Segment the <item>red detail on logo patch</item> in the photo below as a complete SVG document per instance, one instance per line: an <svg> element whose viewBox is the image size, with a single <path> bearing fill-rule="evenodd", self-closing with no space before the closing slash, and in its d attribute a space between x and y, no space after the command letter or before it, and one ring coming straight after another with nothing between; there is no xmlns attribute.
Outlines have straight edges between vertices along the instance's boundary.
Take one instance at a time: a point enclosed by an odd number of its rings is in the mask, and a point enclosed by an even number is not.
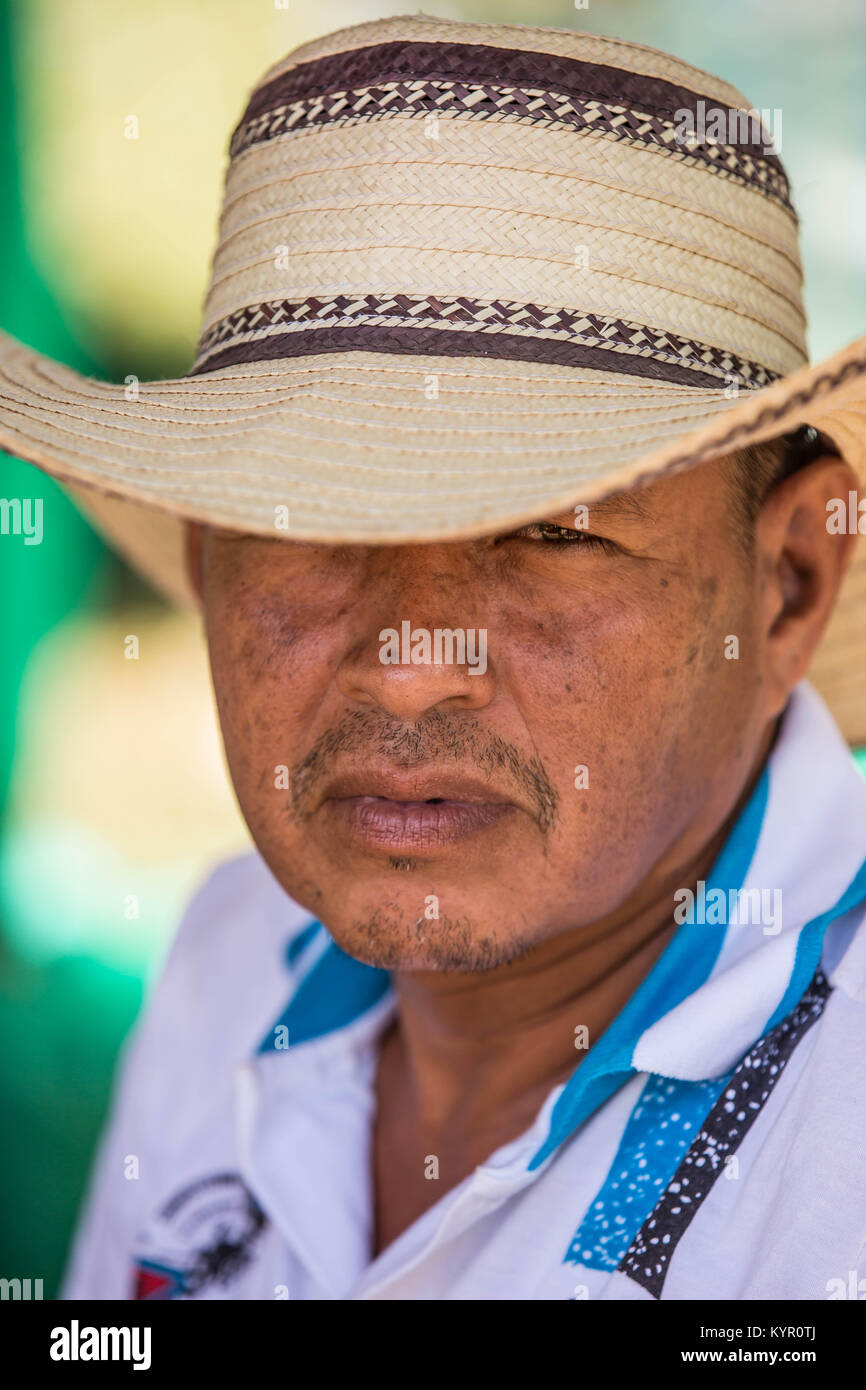
<svg viewBox="0 0 866 1390"><path fill-rule="evenodd" d="M135 1291L133 1295L134 1300L145 1300L168 1299L180 1292L180 1279L177 1273L140 1264L135 1269Z"/></svg>

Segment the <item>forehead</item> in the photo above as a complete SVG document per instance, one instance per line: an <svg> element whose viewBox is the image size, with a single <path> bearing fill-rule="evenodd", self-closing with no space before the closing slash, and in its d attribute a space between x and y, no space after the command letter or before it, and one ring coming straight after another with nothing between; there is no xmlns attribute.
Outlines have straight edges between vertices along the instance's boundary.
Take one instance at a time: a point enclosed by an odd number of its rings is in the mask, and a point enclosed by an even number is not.
<svg viewBox="0 0 866 1390"><path fill-rule="evenodd" d="M585 504L589 515L599 519L658 524L665 517L686 508L698 509L703 506L710 510L717 508L724 496L724 489L735 476L735 461L728 456L714 458L625 489L609 493Z"/></svg>
<svg viewBox="0 0 866 1390"><path fill-rule="evenodd" d="M625 537L657 538L667 534L688 541L690 534L731 516L730 487L735 474L734 461L727 457L710 459L640 486L610 493L586 503L577 502L562 510L541 505L533 517L512 523L492 533L435 542L398 542L385 547L390 551L398 552L429 547L457 550L476 546L495 537L507 536L532 520L591 530L604 527L620 532ZM258 543L254 548L264 564L289 555L325 561L329 555L360 554L383 547L341 542L327 543L260 535L208 525L202 528L209 540Z"/></svg>

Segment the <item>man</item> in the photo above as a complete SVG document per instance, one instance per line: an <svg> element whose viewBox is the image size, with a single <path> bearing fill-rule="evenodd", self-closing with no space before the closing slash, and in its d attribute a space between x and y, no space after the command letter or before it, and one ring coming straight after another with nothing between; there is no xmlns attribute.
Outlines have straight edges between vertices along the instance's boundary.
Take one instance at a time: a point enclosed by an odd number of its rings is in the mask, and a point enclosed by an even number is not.
<svg viewBox="0 0 866 1390"><path fill-rule="evenodd" d="M452 23L415 16L343 30L291 55L262 79L236 132L200 353L190 378L145 388L134 410L112 388L54 368L48 403L35 378L45 361L6 340L1 350L3 443L84 488L88 511L172 592L193 592L206 625L219 717L235 792L259 852L219 869L193 902L128 1051L66 1283L66 1297L279 1299L840 1298L866 1276L866 788L824 703L804 678L818 649L852 738L864 686L849 628L823 638L840 591L861 571L853 516L864 465L864 343L819 367L805 367L795 226L783 169L761 133L677 146L672 129L706 97L740 113L748 104L734 89L662 53L585 34Z"/></svg>

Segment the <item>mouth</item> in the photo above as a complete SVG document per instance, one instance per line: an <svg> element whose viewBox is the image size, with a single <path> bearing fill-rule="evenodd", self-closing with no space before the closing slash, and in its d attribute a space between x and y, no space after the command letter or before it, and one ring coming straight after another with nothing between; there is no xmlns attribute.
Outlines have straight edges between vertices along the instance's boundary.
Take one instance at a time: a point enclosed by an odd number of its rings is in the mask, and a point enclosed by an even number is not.
<svg viewBox="0 0 866 1390"><path fill-rule="evenodd" d="M519 809L515 803L488 785L467 779L387 773L377 776L356 776L337 779L329 785L320 808L358 844L395 853L431 851L457 844L494 827Z"/></svg>

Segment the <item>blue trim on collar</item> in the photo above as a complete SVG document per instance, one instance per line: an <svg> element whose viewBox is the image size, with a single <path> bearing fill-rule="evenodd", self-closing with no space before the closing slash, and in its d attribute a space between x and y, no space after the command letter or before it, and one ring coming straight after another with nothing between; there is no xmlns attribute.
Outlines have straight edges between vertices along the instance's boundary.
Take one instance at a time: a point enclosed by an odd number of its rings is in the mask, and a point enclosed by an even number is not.
<svg viewBox="0 0 866 1390"><path fill-rule="evenodd" d="M529 1163L529 1171L539 1166L636 1071L632 1063L635 1047L644 1032L701 986L711 975L726 935L727 925L683 923L643 982L569 1078L554 1107L548 1137ZM708 894L711 888L740 889L755 852L769 797L769 769L767 765L722 849L706 881Z"/></svg>
<svg viewBox="0 0 866 1390"><path fill-rule="evenodd" d="M697 1138L704 1120L731 1079L731 1071L725 1077L690 1081L675 1080L651 1073L626 1124L616 1154L605 1179L572 1238L563 1262L611 1272L617 1268L641 1227L669 1185L693 1141Z"/></svg>
<svg viewBox="0 0 866 1390"><path fill-rule="evenodd" d="M813 976L821 958L824 937L827 929L833 921L843 916L866 900L866 861L864 861L851 883L833 907L804 926L799 933L793 969L786 989L779 1003L763 1029L762 1035L774 1027L787 1015L802 996Z"/></svg>
<svg viewBox="0 0 866 1390"><path fill-rule="evenodd" d="M348 1025L379 1001L390 986L390 972L367 965L344 952L335 942L331 941L327 948L291 997L282 1015L267 1033L257 1049L258 1054L276 1050L277 1030L282 1026L288 1028L288 1041L291 1046L317 1038Z"/></svg>
<svg viewBox="0 0 866 1390"><path fill-rule="evenodd" d="M644 1221L672 1179L685 1149L734 1073L730 1070L724 1077L695 1081L679 1081L651 1074L624 1128L617 1153L602 1185L588 1208L564 1256L564 1262L609 1270L617 1268ZM805 925L799 933L792 973L783 996L760 1035L765 1036L796 1008L812 981L820 961L825 933L831 923L862 904L866 896L866 861L834 907Z"/></svg>
<svg viewBox="0 0 866 1390"><path fill-rule="evenodd" d="M292 967L321 930L325 930L318 921L313 921L305 927L297 934L291 937L286 948L285 957L288 965Z"/></svg>

